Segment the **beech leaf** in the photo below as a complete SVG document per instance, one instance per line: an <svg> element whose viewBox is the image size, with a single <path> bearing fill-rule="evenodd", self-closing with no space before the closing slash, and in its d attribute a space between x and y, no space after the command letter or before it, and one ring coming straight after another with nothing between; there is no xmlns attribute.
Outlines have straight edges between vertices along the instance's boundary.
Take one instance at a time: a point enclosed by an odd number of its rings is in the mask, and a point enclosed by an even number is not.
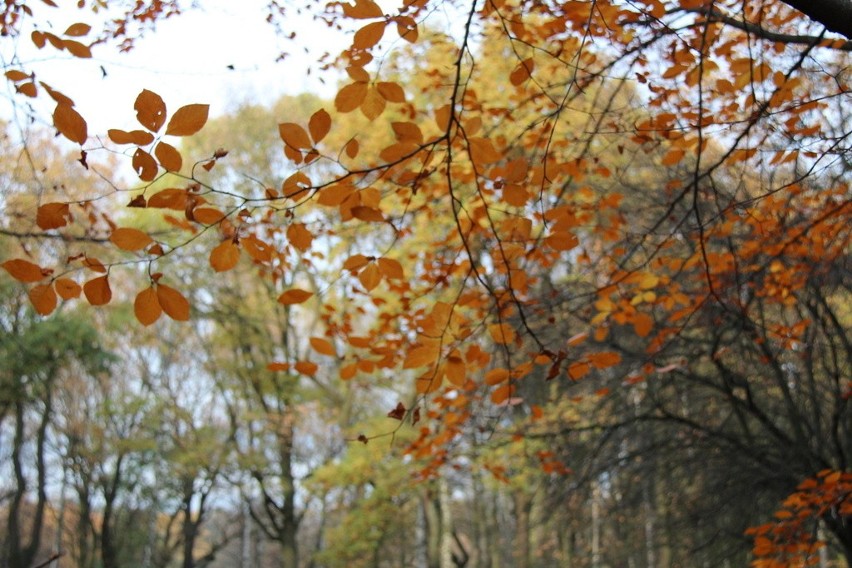
<svg viewBox="0 0 852 568"><path fill-rule="evenodd" d="M194 134L201 130L208 120L209 109L209 105L205 104L191 104L179 108L170 119L165 133L168 135L179 136L189 136Z"/></svg>

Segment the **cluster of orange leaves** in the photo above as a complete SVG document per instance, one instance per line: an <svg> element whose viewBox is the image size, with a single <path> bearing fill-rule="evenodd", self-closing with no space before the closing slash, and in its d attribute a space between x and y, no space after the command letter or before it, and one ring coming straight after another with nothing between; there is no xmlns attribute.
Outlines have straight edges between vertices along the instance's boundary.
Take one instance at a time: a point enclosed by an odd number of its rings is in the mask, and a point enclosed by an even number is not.
<svg viewBox="0 0 852 568"><path fill-rule="evenodd" d="M852 517L852 473L832 470L823 470L813 477L804 480L784 502L782 508L775 513L775 521L747 529L746 534L754 537L753 553L755 560L750 565L754 568L799 568L815 565L819 562L818 551L826 545L817 536L817 526L821 519L831 517L836 519Z"/></svg>

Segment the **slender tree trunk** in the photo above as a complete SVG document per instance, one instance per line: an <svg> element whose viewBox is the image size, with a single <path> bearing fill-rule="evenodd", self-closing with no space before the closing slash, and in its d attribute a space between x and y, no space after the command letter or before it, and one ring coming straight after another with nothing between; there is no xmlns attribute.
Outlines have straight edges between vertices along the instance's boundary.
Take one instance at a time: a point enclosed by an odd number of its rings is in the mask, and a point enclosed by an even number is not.
<svg viewBox="0 0 852 568"><path fill-rule="evenodd" d="M518 568L529 568L530 564L530 513L532 500L528 494L521 490L513 491L513 498L515 514L514 565Z"/></svg>
<svg viewBox="0 0 852 568"><path fill-rule="evenodd" d="M438 479L440 518L440 568L452 568L453 564L452 549L453 537L452 514L450 504L449 484L443 475Z"/></svg>

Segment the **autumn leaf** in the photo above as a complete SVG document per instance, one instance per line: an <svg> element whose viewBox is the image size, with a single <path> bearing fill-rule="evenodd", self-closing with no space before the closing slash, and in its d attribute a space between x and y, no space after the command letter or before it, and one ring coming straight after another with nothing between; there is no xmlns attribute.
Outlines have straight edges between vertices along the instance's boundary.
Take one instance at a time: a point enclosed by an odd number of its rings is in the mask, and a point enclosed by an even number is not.
<svg viewBox="0 0 852 568"><path fill-rule="evenodd" d="M67 278L57 278L54 283L54 287L58 295L65 300L69 300L78 298L82 292L82 287L74 280Z"/></svg>
<svg viewBox="0 0 852 568"><path fill-rule="evenodd" d="M304 224L300 223L293 223L288 227L286 232L288 241L297 249L302 252L306 252L310 249L313 238L313 234L308 230Z"/></svg>
<svg viewBox="0 0 852 568"><path fill-rule="evenodd" d="M163 311L171 318L176 321L188 321L190 318L190 305L188 301L178 290L162 284L156 284L156 294L158 302Z"/></svg>
<svg viewBox="0 0 852 568"><path fill-rule="evenodd" d="M201 130L208 120L209 105L205 104L191 104L179 108L174 114L168 123L165 134L176 136L189 136L194 134Z"/></svg>
<svg viewBox="0 0 852 568"><path fill-rule="evenodd" d="M112 294L107 275L88 280L83 286L83 292L88 302L93 306L101 306L109 303L112 297Z"/></svg>
<svg viewBox="0 0 852 568"><path fill-rule="evenodd" d="M110 236L110 241L122 250L131 251L136 251L144 248L153 243L153 239L147 234L139 230L131 228L116 228Z"/></svg>
<svg viewBox="0 0 852 568"><path fill-rule="evenodd" d="M161 166L166 170L172 172L179 172L182 166L182 157L180 153L176 148L169 144L164 142L159 142L155 148L154 153Z"/></svg>
<svg viewBox="0 0 852 568"><path fill-rule="evenodd" d="M493 163L500 160L502 156L494 147L490 140L484 138L472 137L468 139L468 145L471 159L476 165L481 166Z"/></svg>
<svg viewBox="0 0 852 568"><path fill-rule="evenodd" d="M278 297L277 301L284 305L290 305L303 303L311 297L314 294L297 288L293 288L284 292Z"/></svg>
<svg viewBox="0 0 852 568"><path fill-rule="evenodd" d="M80 37L88 35L91 30L91 26L87 24L83 23L74 23L68 27L65 31L63 35L71 37Z"/></svg>
<svg viewBox="0 0 852 568"><path fill-rule="evenodd" d="M367 96L368 86L366 82L356 82L347 85L340 89L335 98L335 107L338 112L345 113L353 111L361 106Z"/></svg>
<svg viewBox="0 0 852 568"><path fill-rule="evenodd" d="M314 350L323 355L332 356L336 356L336 352L332 344L328 341L324 339L316 337L311 337L309 340L310 345Z"/></svg>
<svg viewBox="0 0 852 568"><path fill-rule="evenodd" d="M495 324L488 325L488 330L493 340L498 344L507 344L511 343L515 340L516 336L514 329L508 323L499 323Z"/></svg>
<svg viewBox="0 0 852 568"><path fill-rule="evenodd" d="M30 283L37 282L45 278L44 270L38 265L22 259L14 259L3 262L1 266L15 279L24 283Z"/></svg>
<svg viewBox="0 0 852 568"><path fill-rule="evenodd" d="M395 260L386 258L379 258L377 262L380 273L386 278L391 279L404 279L404 271L401 263Z"/></svg>
<svg viewBox="0 0 852 568"><path fill-rule="evenodd" d="M127 131L116 129L109 129L107 132L108 137L116 144L134 144L138 146L148 145L154 141L155 136L149 132L142 130Z"/></svg>
<svg viewBox="0 0 852 568"><path fill-rule="evenodd" d="M361 283L368 292L376 288L381 281L381 274L376 263L371 262L360 271L358 275L358 278Z"/></svg>
<svg viewBox="0 0 852 568"><path fill-rule="evenodd" d="M66 226L71 218L70 209L68 203L48 203L39 206L37 210L36 223L42 230L49 230Z"/></svg>
<svg viewBox="0 0 852 568"><path fill-rule="evenodd" d="M508 383L500 386L492 392L491 397L491 402L497 405L507 402L514 393L517 388L513 385Z"/></svg>
<svg viewBox="0 0 852 568"><path fill-rule="evenodd" d="M380 116L384 111L386 106L386 99L381 95L379 90L375 87L370 87L367 91L360 107L363 114L370 120L374 120Z"/></svg>
<svg viewBox="0 0 852 568"><path fill-rule="evenodd" d="M240 256L240 248L234 243L232 239L227 239L215 247L210 253L209 260L211 266L217 272L224 272L233 269L238 263Z"/></svg>
<svg viewBox="0 0 852 568"><path fill-rule="evenodd" d="M84 118L69 104L58 104L54 112L53 117L54 125L61 134L70 140L81 145L85 143L88 137L87 130L87 124Z"/></svg>
<svg viewBox="0 0 852 568"><path fill-rule="evenodd" d="M160 304L157 291L151 286L138 293L134 302L134 312L137 319L142 325L147 326L152 324L158 320L163 310Z"/></svg>
<svg viewBox="0 0 852 568"><path fill-rule="evenodd" d="M528 58L519 63L515 68L510 75L510 81L512 85L518 86L525 82L529 79L534 68L534 61L532 58Z"/></svg>
<svg viewBox="0 0 852 568"><path fill-rule="evenodd" d="M54 311L57 305L57 296L52 286L48 284L46 285L38 285L31 288L28 294L31 301L37 313L44 316L48 315Z"/></svg>
<svg viewBox="0 0 852 568"><path fill-rule="evenodd" d="M139 176L142 181L152 181L157 177L158 169L158 165L155 159L147 152L139 148L137 148L132 158L132 166L134 170Z"/></svg>
<svg viewBox="0 0 852 568"><path fill-rule="evenodd" d="M408 369L432 365L436 363L440 352L439 345L435 343L428 344L415 347L409 350L403 363L403 368Z"/></svg>
<svg viewBox="0 0 852 568"><path fill-rule="evenodd" d="M380 96L388 102L397 103L405 103L405 93L402 87L397 82L376 82L376 88Z"/></svg>
<svg viewBox="0 0 852 568"><path fill-rule="evenodd" d="M157 133L166 121L166 106L162 98L154 92L144 89L138 96L134 104L134 108L137 114L137 119L140 124L152 132Z"/></svg>
<svg viewBox="0 0 852 568"><path fill-rule="evenodd" d="M312 148L312 142L307 132L300 125L293 123L282 123L278 125L280 138L290 147L297 150L308 149Z"/></svg>
<svg viewBox="0 0 852 568"><path fill-rule="evenodd" d="M321 109L312 115L309 121L309 129L311 137L315 145L325 138L325 137L330 131L332 121L330 115L323 109Z"/></svg>
<svg viewBox="0 0 852 568"><path fill-rule="evenodd" d="M367 24L355 33L352 46L356 49L366 50L371 48L377 44L381 39L383 35L388 22L384 21L380 21Z"/></svg>
<svg viewBox="0 0 852 568"><path fill-rule="evenodd" d="M319 368L317 364L309 361L299 361L295 363L294 368L297 372L310 377L315 376Z"/></svg>

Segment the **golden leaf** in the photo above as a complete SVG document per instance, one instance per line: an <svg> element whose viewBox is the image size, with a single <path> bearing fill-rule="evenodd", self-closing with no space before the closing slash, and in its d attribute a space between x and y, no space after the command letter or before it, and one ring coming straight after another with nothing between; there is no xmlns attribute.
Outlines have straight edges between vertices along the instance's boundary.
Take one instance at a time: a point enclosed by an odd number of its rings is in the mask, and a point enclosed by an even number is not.
<svg viewBox="0 0 852 568"><path fill-rule="evenodd" d="M364 116L371 120L378 118L384 111L386 106L386 99L381 95L376 87L370 87L367 91L360 107Z"/></svg>
<svg viewBox="0 0 852 568"><path fill-rule="evenodd" d="M505 382L509 381L510 377L510 373L508 369L502 368L495 368L485 373L484 380L485 384L491 386L499 384Z"/></svg>
<svg viewBox="0 0 852 568"><path fill-rule="evenodd" d="M365 50L369 49L376 45L381 39L384 33L387 23L386 21L378 21L366 25L359 29L354 35L352 47L356 49Z"/></svg>
<svg viewBox="0 0 852 568"><path fill-rule="evenodd" d="M361 283L367 291L370 291L377 287L380 282L382 277L380 272L376 263L371 262L359 273L358 278Z"/></svg>
<svg viewBox="0 0 852 568"><path fill-rule="evenodd" d="M440 353L440 344L435 342L415 347L409 350L403 363L403 369L407 369L433 365L437 360Z"/></svg>
<svg viewBox="0 0 852 568"><path fill-rule="evenodd" d="M390 279L404 279L404 271L401 263L393 259L383 258L379 258L377 262L379 270L384 277Z"/></svg>
<svg viewBox="0 0 852 568"><path fill-rule="evenodd" d="M282 140L289 146L294 149L309 149L313 146L307 132L299 125L294 123L282 123L278 125L279 129L279 134Z"/></svg>
<svg viewBox="0 0 852 568"><path fill-rule="evenodd" d="M397 82L377 82L376 87L379 93L387 102L398 103L405 103L405 94L403 89Z"/></svg>
<svg viewBox="0 0 852 568"><path fill-rule="evenodd" d="M205 104L190 104L179 108L169 121L165 134L177 136L188 136L196 133L201 130L208 120L209 109L209 105Z"/></svg>
<svg viewBox="0 0 852 568"><path fill-rule="evenodd" d="M162 208L180 211L184 211L187 204L187 192L185 189L169 188L160 191L151 196L148 200L147 207L152 208Z"/></svg>
<svg viewBox="0 0 852 568"><path fill-rule="evenodd" d="M347 85L340 89L335 98L335 108L340 112L345 113L350 112L360 107L366 97L368 90L368 86L366 82L356 82Z"/></svg>
<svg viewBox="0 0 852 568"><path fill-rule="evenodd" d="M323 109L321 109L312 115L309 121L309 129L311 137L315 145L319 143L327 135L330 130L332 121L330 115Z"/></svg>
<svg viewBox="0 0 852 568"><path fill-rule="evenodd" d="M516 337L514 329L508 323L496 323L488 326L488 330L493 340L498 344L508 344L514 341Z"/></svg>
<svg viewBox="0 0 852 568"><path fill-rule="evenodd" d="M497 404L503 404L514 394L515 390L515 386L507 383L498 387L491 395L491 399L492 403Z"/></svg>

